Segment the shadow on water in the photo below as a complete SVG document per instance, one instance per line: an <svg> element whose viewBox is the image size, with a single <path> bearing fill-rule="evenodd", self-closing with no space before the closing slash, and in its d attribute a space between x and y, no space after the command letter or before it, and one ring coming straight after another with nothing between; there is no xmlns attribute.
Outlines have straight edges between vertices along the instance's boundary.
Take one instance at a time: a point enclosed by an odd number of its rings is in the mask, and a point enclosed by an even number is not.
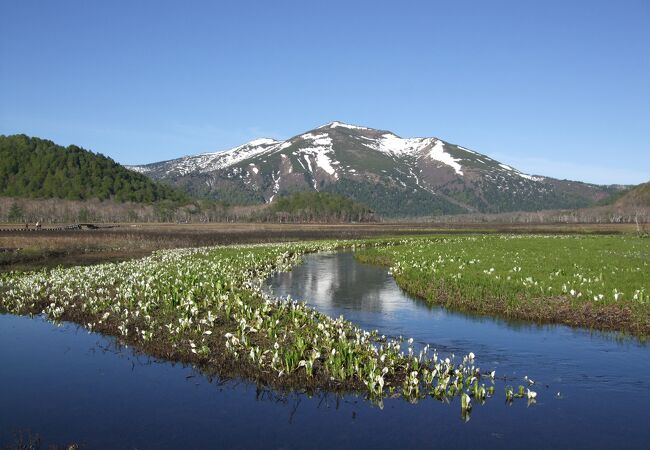
<svg viewBox="0 0 650 450"><path fill-rule="evenodd" d="M520 401L510 406L503 401L503 383L497 386L496 398L473 409L470 422L464 423L457 398L449 405L430 399L412 405L401 399L385 399L383 409L365 400L363 396L270 391L240 380L208 379L190 367L153 359L118 344L114 339L91 333L71 324L54 325L39 318L0 316L0 449L12 443L17 431L28 430L38 434L44 444L74 442L90 448L389 448L441 446L445 448L643 448L650 437L646 409L650 399L650 354L647 348L630 341L622 342L561 326L537 326L452 313L412 299L399 289L385 269L356 263L350 253L309 255L294 271L274 276L268 281L274 293L304 300L327 315L346 317L364 328L395 336L412 336L422 345L429 343L443 354L476 352L479 366L507 377L511 385L523 384L525 374L536 381L539 402L533 408Z"/></svg>

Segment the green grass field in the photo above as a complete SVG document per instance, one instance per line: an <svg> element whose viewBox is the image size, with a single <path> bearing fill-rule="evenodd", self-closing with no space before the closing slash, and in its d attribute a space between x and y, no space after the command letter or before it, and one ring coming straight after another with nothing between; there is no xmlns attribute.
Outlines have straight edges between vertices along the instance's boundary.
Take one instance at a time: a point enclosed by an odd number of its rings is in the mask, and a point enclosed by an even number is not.
<svg viewBox="0 0 650 450"><path fill-rule="evenodd" d="M480 236L456 236L413 239L401 245L368 249L357 252L356 256L361 262L377 263L389 266L398 283L407 291L430 302L465 311L542 322L555 322L598 329L623 331L642 336L650 334L650 240L629 236L574 236L486 235Z"/></svg>

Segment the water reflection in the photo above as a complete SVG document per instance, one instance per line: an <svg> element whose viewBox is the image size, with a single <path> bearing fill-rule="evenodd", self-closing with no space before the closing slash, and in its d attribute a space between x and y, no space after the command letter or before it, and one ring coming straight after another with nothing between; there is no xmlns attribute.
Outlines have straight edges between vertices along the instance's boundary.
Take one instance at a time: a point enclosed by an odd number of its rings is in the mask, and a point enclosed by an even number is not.
<svg viewBox="0 0 650 450"><path fill-rule="evenodd" d="M623 389L645 395L649 400L650 380L644 375L650 371L650 353L647 347L635 341L618 341L612 334L598 333L556 325L537 325L519 321L514 322L451 312L409 297L396 284L385 268L357 263L351 253L306 255L303 263L288 273L277 274L269 279L269 288L275 295L304 300L310 305L331 316L341 315L366 329L377 329L388 336L411 336L421 345L428 345L445 353L466 354L471 351L479 355L481 366L520 381L524 375L533 376L557 390L565 390L574 387L597 389L604 385L612 391Z"/></svg>
<svg viewBox="0 0 650 450"><path fill-rule="evenodd" d="M647 348L630 341L622 343L565 327L511 326L503 322L450 313L440 308L431 308L404 295L384 269L357 264L350 254L310 255L302 265L269 281L277 293L307 300L311 305L332 316L342 314L367 329L377 328L385 334L412 336L447 353L477 352L481 368L495 368L516 386L526 374L537 381L538 404L528 409L523 401L508 407L502 400L500 387L495 399L473 409L470 422L464 423L457 400L448 405L429 399L413 406L400 399L386 399L382 410L358 396L273 392L239 380L208 379L191 368L155 360L117 345L113 340L69 324L58 327L39 319L0 315L0 449L13 442L14 432L27 429L42 436L45 444L76 442L87 448L412 448L437 446L445 448L645 448L650 438L646 406L650 403L650 354Z"/></svg>
<svg viewBox="0 0 650 450"><path fill-rule="evenodd" d="M395 302L399 295L400 290L385 270L379 270L375 267L355 263L351 254L325 254L316 256L308 256L303 264L296 270L273 278L271 283L281 297L290 292L296 297L302 299L308 299L311 304L317 305L321 311L362 311L389 314L392 310L401 308L400 302Z"/></svg>

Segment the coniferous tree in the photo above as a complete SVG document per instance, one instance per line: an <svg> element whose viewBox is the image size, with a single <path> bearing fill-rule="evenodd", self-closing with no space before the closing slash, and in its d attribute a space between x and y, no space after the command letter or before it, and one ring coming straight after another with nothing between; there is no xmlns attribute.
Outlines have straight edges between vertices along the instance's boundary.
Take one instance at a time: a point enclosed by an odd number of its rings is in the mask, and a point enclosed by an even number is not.
<svg viewBox="0 0 650 450"><path fill-rule="evenodd" d="M103 155L93 153L73 145L66 148L57 145L50 141L21 135L5 136L0 134L0 196L39 198L58 198L72 200L84 200L96 198L102 200L113 199L120 202L150 203L165 200L175 202L188 201L187 195L170 187L153 181L141 174L132 172Z"/></svg>

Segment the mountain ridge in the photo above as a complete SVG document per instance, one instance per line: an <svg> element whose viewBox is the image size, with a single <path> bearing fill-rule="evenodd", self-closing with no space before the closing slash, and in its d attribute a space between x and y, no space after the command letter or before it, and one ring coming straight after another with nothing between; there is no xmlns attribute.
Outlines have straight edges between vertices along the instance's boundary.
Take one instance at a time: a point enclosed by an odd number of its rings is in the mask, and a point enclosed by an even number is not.
<svg viewBox="0 0 650 450"><path fill-rule="evenodd" d="M269 203L277 196L308 190L338 193L366 204L386 216L415 216L477 212L499 213L513 211L587 207L615 192L618 188L527 174L476 151L435 137L403 138L392 132L333 121L283 141L267 138L257 139L225 151L204 153L143 165L126 167L155 179L181 188L193 195L244 204Z"/></svg>

